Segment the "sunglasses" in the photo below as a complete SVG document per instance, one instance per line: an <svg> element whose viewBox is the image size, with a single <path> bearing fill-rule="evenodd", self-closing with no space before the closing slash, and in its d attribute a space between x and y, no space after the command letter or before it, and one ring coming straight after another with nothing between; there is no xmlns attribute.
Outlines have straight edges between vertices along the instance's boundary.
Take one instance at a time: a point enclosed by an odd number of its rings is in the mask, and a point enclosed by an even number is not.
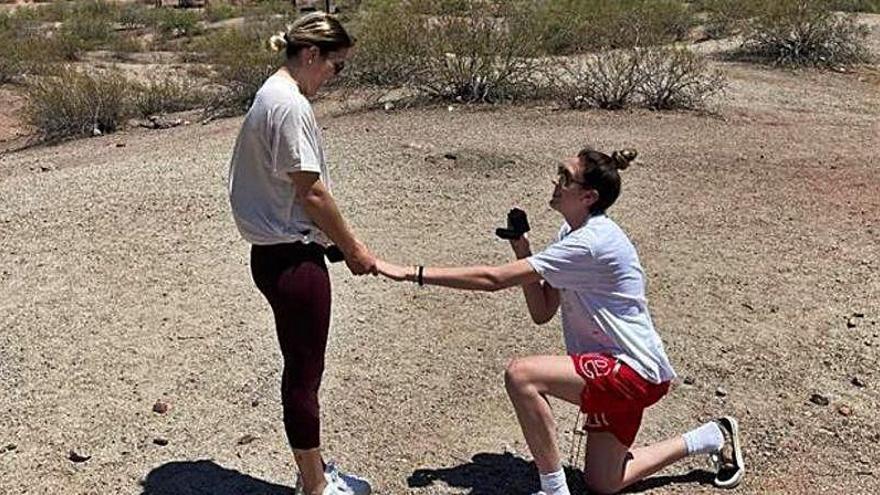
<svg viewBox="0 0 880 495"><path fill-rule="evenodd" d="M578 184L582 186L587 186L586 183L575 180L568 169L560 165L557 170L557 180L560 185L564 187L568 187L572 184Z"/></svg>
<svg viewBox="0 0 880 495"><path fill-rule="evenodd" d="M344 70L345 66L345 61L343 60L340 60L336 61L331 61L332 65L333 65L334 75L338 75Z"/></svg>

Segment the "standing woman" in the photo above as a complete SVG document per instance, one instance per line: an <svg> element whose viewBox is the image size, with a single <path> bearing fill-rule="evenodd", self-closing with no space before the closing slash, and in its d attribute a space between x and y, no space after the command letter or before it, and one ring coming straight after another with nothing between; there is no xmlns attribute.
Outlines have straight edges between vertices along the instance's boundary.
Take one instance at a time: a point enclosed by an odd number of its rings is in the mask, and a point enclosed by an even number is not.
<svg viewBox="0 0 880 495"><path fill-rule="evenodd" d="M321 133L308 98L314 97L322 85L342 71L354 41L336 18L321 11L298 18L285 32L271 37L268 44L276 51L286 50L286 61L260 88L238 134L229 172L229 195L234 218L242 237L251 244L251 269L254 282L271 306L284 362L282 381L282 401L285 430L300 473L299 484L306 495L370 494L370 486L365 480L340 473L334 466L325 464L320 451L320 422L318 393L323 371L331 308L331 286L324 258L326 248L333 243L340 248L350 271L357 276L376 272L375 258L350 230L335 203L324 152Z"/></svg>

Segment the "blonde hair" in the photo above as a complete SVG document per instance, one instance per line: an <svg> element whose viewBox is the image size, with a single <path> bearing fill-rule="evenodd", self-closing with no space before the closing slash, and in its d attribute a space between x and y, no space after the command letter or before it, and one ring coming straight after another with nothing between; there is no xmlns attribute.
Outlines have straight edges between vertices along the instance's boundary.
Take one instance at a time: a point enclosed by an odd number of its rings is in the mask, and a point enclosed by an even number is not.
<svg viewBox="0 0 880 495"><path fill-rule="evenodd" d="M348 48L354 45L354 39L348 33L336 17L327 13L318 11L300 17L287 27L286 31L271 36L268 41L268 47L274 51L285 50L287 58L296 57L301 49L316 46L322 54Z"/></svg>

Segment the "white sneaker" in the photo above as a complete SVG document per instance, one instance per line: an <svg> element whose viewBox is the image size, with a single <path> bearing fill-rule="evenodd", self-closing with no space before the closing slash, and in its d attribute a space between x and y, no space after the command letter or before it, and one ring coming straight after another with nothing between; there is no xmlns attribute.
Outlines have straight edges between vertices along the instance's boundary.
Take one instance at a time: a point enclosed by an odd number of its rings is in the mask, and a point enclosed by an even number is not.
<svg viewBox="0 0 880 495"><path fill-rule="evenodd" d="M331 462L326 465L325 470L325 477L327 485L322 493L325 495L370 495L372 491L371 486L367 480L358 476L341 472L335 464ZM304 493L301 475L298 476L294 490L295 495L303 495Z"/></svg>
<svg viewBox="0 0 880 495"><path fill-rule="evenodd" d="M349 493L355 495L370 495L372 491L371 485L366 479L349 473L345 473L339 470L337 466L333 462L326 464L325 473L325 477L327 478L328 486L335 483L345 487L351 491Z"/></svg>

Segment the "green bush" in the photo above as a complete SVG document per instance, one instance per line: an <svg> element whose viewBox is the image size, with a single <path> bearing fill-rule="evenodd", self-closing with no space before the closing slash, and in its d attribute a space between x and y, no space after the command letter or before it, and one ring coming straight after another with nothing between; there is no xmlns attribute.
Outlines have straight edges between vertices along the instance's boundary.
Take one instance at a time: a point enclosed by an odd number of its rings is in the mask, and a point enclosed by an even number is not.
<svg viewBox="0 0 880 495"><path fill-rule="evenodd" d="M159 8L154 10L150 17L151 24L161 36L166 38L185 37L189 37L201 33L202 29L199 16L196 12L189 10Z"/></svg>
<svg viewBox="0 0 880 495"><path fill-rule="evenodd" d="M242 29L232 29L212 33L199 43L206 60L215 66L215 81L225 89L208 104L210 114L236 114L246 112L252 102L257 91L263 83L283 62L283 56L267 50L266 41L270 34L278 30L251 24Z"/></svg>
<svg viewBox="0 0 880 495"><path fill-rule="evenodd" d="M880 0L831 0L831 4L830 7L835 10L854 12L859 12L880 13Z"/></svg>
<svg viewBox="0 0 880 495"><path fill-rule="evenodd" d="M467 16L450 16L432 19L427 23L422 38L423 55L414 62L416 69L413 75L413 85L422 93L433 98L466 102L495 102L521 99L533 94L531 85L536 77L538 67L536 47L522 30L510 29L511 25L521 22L521 12L513 9L502 11L500 16L495 17L496 12L486 7L474 7Z"/></svg>
<svg viewBox="0 0 880 495"><path fill-rule="evenodd" d="M705 11L707 15L705 27L707 35L713 38L723 38L741 32L747 25L750 19L758 14L762 5L762 0L703 0L696 8Z"/></svg>
<svg viewBox="0 0 880 495"><path fill-rule="evenodd" d="M105 74L89 75L81 73L69 67L57 71L58 76L37 78L26 87L27 102L25 112L28 122L37 129L43 139L52 141L75 136L89 136L99 133L113 132L122 124L128 113L127 103L131 95L131 86L123 76L115 72Z"/></svg>
<svg viewBox="0 0 880 495"><path fill-rule="evenodd" d="M614 110L637 106L660 110L677 109L702 109L708 99L722 92L725 86L725 79L721 73L708 67L704 58L686 49L659 47L648 47L616 50L599 54L586 61L570 60L563 66L562 74L549 80L555 81L552 94L561 105L571 108L597 108Z"/></svg>
<svg viewBox="0 0 880 495"><path fill-rule="evenodd" d="M142 117L188 110L205 107L208 98L198 86L172 78L154 78L143 84L134 84L132 89L134 96L134 111Z"/></svg>
<svg viewBox="0 0 880 495"><path fill-rule="evenodd" d="M518 2L519 8L527 12L526 21L518 28L525 31L532 40L539 45L544 53L551 55L668 43L685 39L696 22L692 11L684 2L677 0L621 0L612 2L601 0L559 0L544 2L525 1Z"/></svg>
<svg viewBox="0 0 880 495"><path fill-rule="evenodd" d="M707 99L722 92L725 87L725 78L719 71L710 69L704 58L686 49L662 47L652 47L640 51L640 70L642 74L639 86L636 91L642 105L657 110L680 109L698 109L703 107Z"/></svg>
<svg viewBox="0 0 880 495"><path fill-rule="evenodd" d="M241 14L241 9L228 3L222 3L212 2L207 5L204 11L205 20L209 22L216 22L236 17Z"/></svg>
<svg viewBox="0 0 880 495"><path fill-rule="evenodd" d="M361 13L353 33L357 39L357 46L353 53L352 61L346 69L339 84L346 85L378 87L405 86L411 82L417 69L417 60L425 54L422 42L426 29L424 19L416 14L405 4L385 1L368 4Z"/></svg>
<svg viewBox="0 0 880 495"><path fill-rule="evenodd" d="M868 31L851 15L838 15L829 9L829 2L824 0L778 0L763 6L758 15L749 22L741 50L743 54L778 65L797 66L819 66L830 67L851 65L868 61L870 56L865 44Z"/></svg>

